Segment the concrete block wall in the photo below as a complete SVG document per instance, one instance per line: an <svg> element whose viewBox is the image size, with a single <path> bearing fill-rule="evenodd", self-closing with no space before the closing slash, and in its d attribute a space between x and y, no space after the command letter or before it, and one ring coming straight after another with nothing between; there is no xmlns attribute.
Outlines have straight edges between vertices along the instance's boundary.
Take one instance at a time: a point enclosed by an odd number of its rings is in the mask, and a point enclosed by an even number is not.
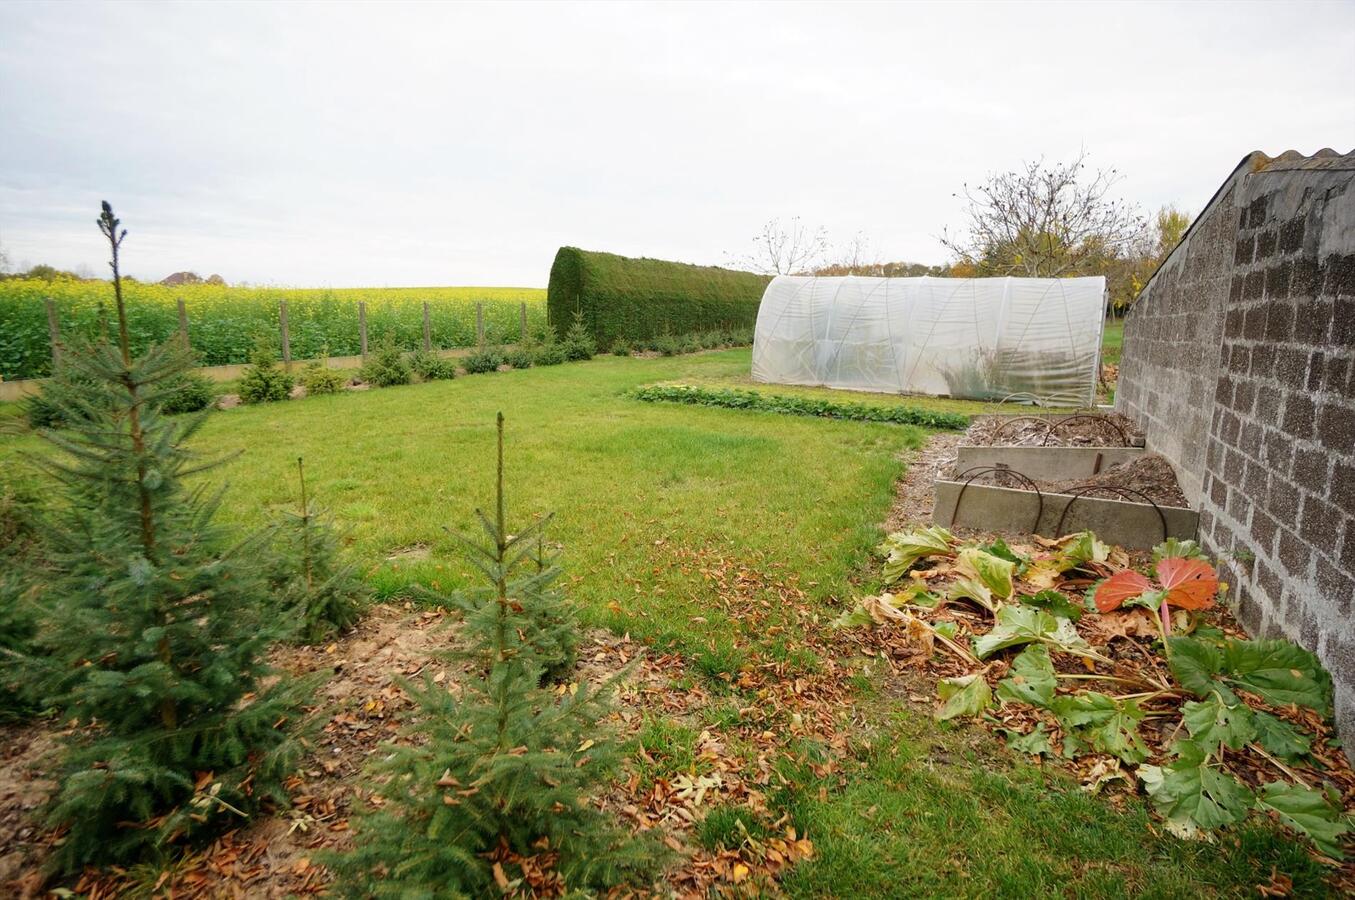
<svg viewBox="0 0 1355 900"><path fill-rule="evenodd" d="M1200 540L1210 554L1221 558L1239 620L1254 635L1287 637L1316 652L1337 681L1337 720L1348 743L1355 747L1355 437L1355 154L1270 158L1253 153L1220 189L1176 252L1150 282L1128 318L1116 408L1144 427L1149 445L1175 463L1188 497L1200 508Z"/></svg>

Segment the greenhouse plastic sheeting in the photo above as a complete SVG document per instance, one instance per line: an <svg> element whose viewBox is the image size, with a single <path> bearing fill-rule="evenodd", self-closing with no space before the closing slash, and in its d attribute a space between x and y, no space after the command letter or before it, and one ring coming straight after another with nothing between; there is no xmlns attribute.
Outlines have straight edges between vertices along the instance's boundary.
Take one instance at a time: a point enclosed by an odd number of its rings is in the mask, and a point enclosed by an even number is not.
<svg viewBox="0 0 1355 900"><path fill-rule="evenodd" d="M1104 316L1105 278L1097 277L1050 279L1006 278L979 279L779 276L769 283L758 311L751 371L755 381L871 391L938 395L994 401L1019 401L1072 406L1093 405Z"/></svg>

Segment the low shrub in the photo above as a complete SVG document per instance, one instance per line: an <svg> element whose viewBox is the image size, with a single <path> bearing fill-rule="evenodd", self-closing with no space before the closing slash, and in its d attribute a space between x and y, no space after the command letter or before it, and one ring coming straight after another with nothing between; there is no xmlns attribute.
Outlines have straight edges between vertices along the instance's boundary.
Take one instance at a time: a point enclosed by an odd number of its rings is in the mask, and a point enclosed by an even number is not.
<svg viewBox="0 0 1355 900"><path fill-rule="evenodd" d="M764 394L752 391L732 389L712 389L683 385L655 385L636 389L632 394L633 398L648 402L675 402L715 407L752 410L787 414L895 424L904 424L963 431L970 426L969 417L956 413L940 412L907 406L872 406L863 404L805 397Z"/></svg>
<svg viewBox="0 0 1355 900"><path fill-rule="evenodd" d="M676 355L682 351L682 345L677 337L670 335L662 335L653 342L653 349L665 356L672 356Z"/></svg>
<svg viewBox="0 0 1355 900"><path fill-rule="evenodd" d="M162 410L168 414L175 414L200 411L211 405L217 397L217 390L214 382L197 372L189 371L165 383L166 394L162 404Z"/></svg>
<svg viewBox="0 0 1355 900"><path fill-rule="evenodd" d="M535 354L531 348L525 347L519 347L507 351L504 355L505 362L511 367L515 369L526 369L531 367L533 363Z"/></svg>
<svg viewBox="0 0 1355 900"><path fill-rule="evenodd" d="M681 353L692 353L701 351L705 348L698 335L687 335L679 341L679 349Z"/></svg>
<svg viewBox="0 0 1355 900"><path fill-rule="evenodd" d="M306 365L301 372L300 380L306 391L307 395L314 395L333 394L339 392L347 382L347 376L335 369L331 368L322 360L316 360Z"/></svg>
<svg viewBox="0 0 1355 900"><path fill-rule="evenodd" d="M438 380L447 380L455 378L456 372L456 365L454 361L440 356L430 351L420 349L413 354L410 359L410 365L414 373L423 381Z"/></svg>
<svg viewBox="0 0 1355 900"><path fill-rule="evenodd" d="M463 366L468 374L477 374L495 372L504 361L504 356L500 348L479 348L463 359Z"/></svg>
<svg viewBox="0 0 1355 900"><path fill-rule="evenodd" d="M402 351L396 343L394 336L388 333L380 341L375 352L362 368L361 376L363 381L377 387L385 387L409 384L412 379L412 370Z"/></svg>
<svg viewBox="0 0 1355 900"><path fill-rule="evenodd" d="M532 363L537 366L550 366L562 364L566 361L566 355L562 345L553 341L548 341L540 346L535 352Z"/></svg>
<svg viewBox="0 0 1355 900"><path fill-rule="evenodd" d="M611 355L623 357L631 355L633 349L631 343L625 340L619 340L614 343L610 349Z"/></svg>
<svg viewBox="0 0 1355 900"><path fill-rule="evenodd" d="M292 375L278 366L276 353L268 342L260 340L257 344L251 356L251 363L242 376L239 385L239 394L243 403L275 402L288 399L294 383Z"/></svg>

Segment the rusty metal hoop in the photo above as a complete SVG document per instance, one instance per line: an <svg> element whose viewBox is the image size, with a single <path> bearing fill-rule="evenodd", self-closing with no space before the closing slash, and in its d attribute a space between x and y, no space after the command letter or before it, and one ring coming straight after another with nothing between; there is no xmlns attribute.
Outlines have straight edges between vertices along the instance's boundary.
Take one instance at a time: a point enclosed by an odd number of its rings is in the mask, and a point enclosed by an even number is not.
<svg viewBox="0 0 1355 900"><path fill-rule="evenodd" d="M1047 446L1050 439L1059 428L1071 422L1081 420L1092 420L1103 422L1111 427L1119 434L1122 446L1126 447L1130 446L1128 434L1121 425L1108 417L1094 414L1074 414L1054 422L1052 422L1041 446Z"/></svg>
<svg viewBox="0 0 1355 900"><path fill-rule="evenodd" d="M1035 494L1037 498L1037 511L1031 533L1035 533L1043 514L1044 497L1037 483L1032 479L1020 472L1005 466L975 466L955 474L951 480L958 480L966 475L970 476L964 481L957 498L948 527L954 527L963 498L968 488L975 478L987 474L1000 473L1014 476L1028 486Z"/></svg>
<svg viewBox="0 0 1355 900"><path fill-rule="evenodd" d="M1162 540L1168 540L1168 527L1165 515L1160 506L1145 493L1136 489L1113 485L1089 485L1066 492L1071 498L1064 507L1055 529L1054 537L1062 537L1064 525L1069 511L1078 499L1094 491L1108 491L1118 494L1121 499L1130 499L1130 495L1136 496L1153 507L1158 516L1162 529Z"/></svg>

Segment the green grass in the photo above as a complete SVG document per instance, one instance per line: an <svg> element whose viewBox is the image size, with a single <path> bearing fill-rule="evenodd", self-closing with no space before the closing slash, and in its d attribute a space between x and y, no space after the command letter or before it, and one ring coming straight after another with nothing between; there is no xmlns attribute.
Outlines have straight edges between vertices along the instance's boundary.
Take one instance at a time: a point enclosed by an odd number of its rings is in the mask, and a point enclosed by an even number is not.
<svg viewBox="0 0 1355 900"><path fill-rule="evenodd" d="M755 646L762 659L794 661L808 671L819 663L787 628L773 635L746 627L714 603L692 553L709 550L754 566L796 573L827 619L849 598L891 503L901 452L926 437L918 428L633 401L624 393L656 381L737 382L750 364L748 349L661 359L601 358L588 362L213 412L195 443L205 451L244 453L211 476L231 482L222 515L241 525L258 526L295 501L294 460L304 455L311 491L348 530L352 553L386 597L418 582L449 589L472 580L444 528L470 529L473 507L491 502L495 411L507 415L508 514L518 522L555 510L550 538L562 545L567 587L586 619L683 652L690 677L708 686L715 698L696 722L649 718L639 740L653 760L642 773L652 779L700 768L693 749L702 727L732 727L757 700L728 682ZM1272 865L1294 877L1297 894L1321 894L1320 873L1298 842L1266 828L1250 828L1208 846L1165 837L1134 798L1117 807L1010 755L979 729L938 729L924 711L901 711L898 688L852 660L853 716L864 723L842 768L822 778L810 771L822 748L795 740L775 759L783 774L768 785L769 825L783 815L814 842L815 856L788 873L785 887L794 896L1244 896L1269 879ZM0 434L0 482L32 477L19 455L45 448L32 434ZM736 812L718 813L696 836L711 847L740 840ZM387 558L413 546L428 547L428 559ZM946 409L972 411L981 405L945 401Z"/></svg>
<svg viewBox="0 0 1355 900"><path fill-rule="evenodd" d="M1103 335L1102 348L1102 364L1119 364L1122 353L1124 325L1124 319L1116 319L1106 321Z"/></svg>

